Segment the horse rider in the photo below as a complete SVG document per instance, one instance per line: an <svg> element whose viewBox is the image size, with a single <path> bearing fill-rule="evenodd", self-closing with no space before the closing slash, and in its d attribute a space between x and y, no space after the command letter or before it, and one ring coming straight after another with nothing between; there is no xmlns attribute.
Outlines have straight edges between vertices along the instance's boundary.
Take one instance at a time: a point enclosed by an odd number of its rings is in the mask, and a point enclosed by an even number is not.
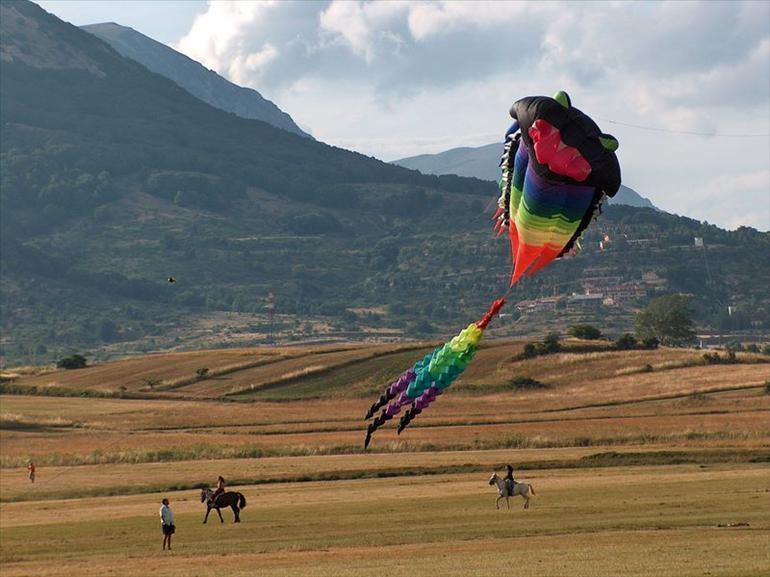
<svg viewBox="0 0 770 577"><path fill-rule="evenodd" d="M515 484L513 468L510 464L506 465L507 473L505 479L506 487L507 485L509 495L513 495L514 484Z"/></svg>
<svg viewBox="0 0 770 577"><path fill-rule="evenodd" d="M28 472L28 477L31 483L35 483L36 473L36 468L33 462L31 461L30 460L26 468Z"/></svg>
<svg viewBox="0 0 770 577"><path fill-rule="evenodd" d="M218 477L216 489L212 496L212 502L215 502L219 495L223 494L225 491L225 482L224 478L220 475Z"/></svg>

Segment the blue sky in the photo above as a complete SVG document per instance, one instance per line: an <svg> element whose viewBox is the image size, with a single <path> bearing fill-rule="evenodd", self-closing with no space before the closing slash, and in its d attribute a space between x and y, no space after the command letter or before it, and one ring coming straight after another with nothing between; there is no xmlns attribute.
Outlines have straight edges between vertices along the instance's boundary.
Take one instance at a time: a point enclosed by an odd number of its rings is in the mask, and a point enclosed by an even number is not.
<svg viewBox="0 0 770 577"><path fill-rule="evenodd" d="M113 21L132 27L183 52L238 84L253 87L275 102L318 139L388 160L460 146L478 146L499 140L508 123L507 111L513 100L528 94L548 94L566 88L576 106L591 114L605 130L619 138L624 181L663 209L732 228L745 224L768 231L770 221L770 2L427 2L389 1L273 2L225 1L141 2L60 0L39 2L46 9L75 24ZM611 120L648 128L612 124Z"/></svg>
<svg viewBox="0 0 770 577"><path fill-rule="evenodd" d="M92 0L45 0L35 2L40 6L63 20L79 25L113 21L133 28L163 43L170 44L176 41L189 31L195 16L206 12L208 3L204 0L110 0L106 1Z"/></svg>

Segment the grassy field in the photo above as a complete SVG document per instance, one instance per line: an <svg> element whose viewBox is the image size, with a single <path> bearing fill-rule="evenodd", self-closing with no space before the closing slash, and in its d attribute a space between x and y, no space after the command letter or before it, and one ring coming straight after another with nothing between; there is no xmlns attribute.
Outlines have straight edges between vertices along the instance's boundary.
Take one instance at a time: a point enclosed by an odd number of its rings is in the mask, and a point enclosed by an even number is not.
<svg viewBox="0 0 770 577"><path fill-rule="evenodd" d="M238 350L154 355L73 371L29 371L12 379L13 388L0 397L0 559L3 576L201 575L329 576L408 575L472 576L514 572L537 576L655 575L670 576L757 576L770 574L770 397L764 389L770 370L767 357L744 355L736 365L706 365L696 350L566 352L519 361L522 342L494 341L483 348L460 382L399 437L391 428L377 433L369 452L362 451L363 413L382 386L430 347L422 344ZM203 520L197 488L212 483L220 473L249 500L240 525ZM520 478L534 484L536 495L528 511L516 500L511 511L494 509L495 492L485 481L512 461ZM162 552L157 510L161 496L170 497L178 525L173 552ZM538 379L546 388L517 390L507 386L517 375ZM38 465L38 482L29 484L24 467L31 457ZM212 378L198 379L196 370L207 367ZM115 398L93 398L94 391Z"/></svg>

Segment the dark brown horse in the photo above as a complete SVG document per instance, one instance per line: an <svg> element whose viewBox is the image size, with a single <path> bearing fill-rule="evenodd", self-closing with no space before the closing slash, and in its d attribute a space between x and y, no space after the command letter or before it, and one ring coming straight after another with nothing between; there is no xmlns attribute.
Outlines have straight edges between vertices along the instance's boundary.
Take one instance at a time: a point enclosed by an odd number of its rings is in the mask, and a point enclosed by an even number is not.
<svg viewBox="0 0 770 577"><path fill-rule="evenodd" d="M228 491L220 494L214 499L214 491L207 487L201 490L201 502L206 503L207 509L203 523L205 524L212 509L216 510L222 523L224 523L220 508L225 507L229 507L233 510L235 523L240 523L240 510L246 507L246 500L243 494L239 492L234 492Z"/></svg>

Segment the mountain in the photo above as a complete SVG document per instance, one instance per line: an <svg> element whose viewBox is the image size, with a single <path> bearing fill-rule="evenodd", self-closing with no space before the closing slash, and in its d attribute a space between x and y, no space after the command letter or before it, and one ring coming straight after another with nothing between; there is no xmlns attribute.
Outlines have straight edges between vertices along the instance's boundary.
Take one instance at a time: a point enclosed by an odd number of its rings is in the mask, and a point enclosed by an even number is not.
<svg viewBox="0 0 770 577"><path fill-rule="evenodd" d="M315 340L386 339L447 335L470 322L507 288L510 263L507 244L491 235L486 205L497 195L494 183L466 177L425 175L290 133L258 120L245 119L205 104L170 80L119 54L101 39L52 16L28 1L0 1L0 354L7 363L52 361L76 351L101 358L157 350ZM647 274L649 296L664 290L694 294L700 322L718 327L726 301L737 311L752 311L746 322L734 311L728 327L770 326L770 304L761 280L770 275L770 264L755 255L770 254L770 235L747 229L732 232L648 209L611 206L585 236L584 254L554 264L512 291L511 301L582 290L588 281L636 298L628 304L592 313L586 320L617 331L633 327L633 312L648 296L638 285ZM541 330L534 321L509 327L500 322L499 330ZM704 238L706 249L693 245L693 237Z"/></svg>
<svg viewBox="0 0 770 577"><path fill-rule="evenodd" d="M138 62L153 72L160 74L170 79L196 97L213 106L245 118L261 120L281 129L304 136L311 137L299 128L288 114L279 109L273 102L264 98L255 90L236 85L181 53L130 28L110 22L83 26L81 28L105 41L119 53Z"/></svg>
<svg viewBox="0 0 770 577"><path fill-rule="evenodd" d="M502 153L502 144L490 144L479 147L459 147L435 154L426 154L395 160L393 164L420 171L425 174L445 175L449 174L495 181L499 180L500 171L499 164ZM658 210L651 201L625 185L621 185L619 192L614 198L610 199L609 204L615 204L651 208Z"/></svg>
<svg viewBox="0 0 770 577"><path fill-rule="evenodd" d="M372 301L389 266L393 266L402 246L417 253L424 237L474 228L461 217L470 210L480 212L490 185L476 179L428 176L280 130L262 121L245 119L209 106L166 78L123 56L97 37L60 20L29 1L0 2L0 174L0 229L3 348L24 354L39 344L50 349L139 339L171 330L185 317L190 326L218 311L263 311L266 296L275 289L282 313L342 315L348 307L388 301L387 297ZM381 293L408 293L405 287L394 285ZM414 291L430 293L431 283L415 284ZM179 281L173 286L164 280L173 275Z"/></svg>
<svg viewBox="0 0 770 577"><path fill-rule="evenodd" d="M393 161L394 164L419 171L425 174L454 174L495 181L499 180L500 171L499 165L502 154L502 145L497 143L478 147L461 147L434 154L425 154L401 159Z"/></svg>

